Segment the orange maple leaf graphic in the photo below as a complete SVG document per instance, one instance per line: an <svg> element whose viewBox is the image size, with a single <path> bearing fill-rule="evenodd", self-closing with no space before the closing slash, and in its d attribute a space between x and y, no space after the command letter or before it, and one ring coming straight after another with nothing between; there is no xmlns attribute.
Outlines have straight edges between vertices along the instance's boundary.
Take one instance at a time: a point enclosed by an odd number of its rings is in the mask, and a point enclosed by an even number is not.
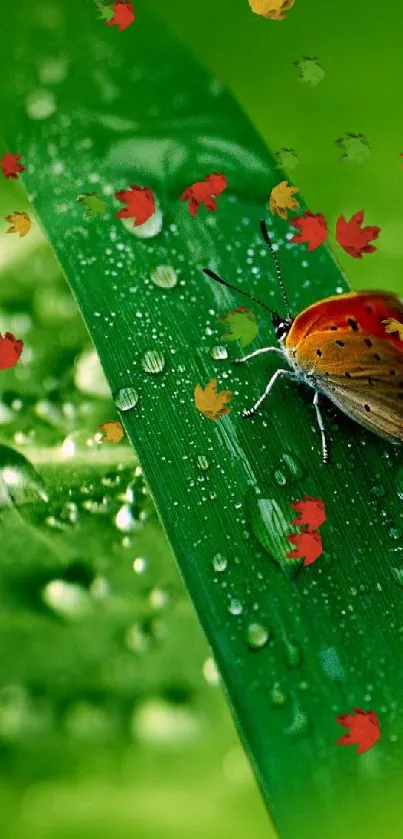
<svg viewBox="0 0 403 839"><path fill-rule="evenodd" d="M305 495L303 499L299 501L293 502L289 505L299 514L291 523L292 526L304 526L307 528L306 532L312 532L318 529L326 520L325 505L321 499L316 499L310 496Z"/></svg>
<svg viewBox="0 0 403 839"><path fill-rule="evenodd" d="M337 241L343 248L348 253L355 258L361 258L364 253L374 253L378 248L368 243L372 240L377 238L381 230L381 227L371 226L361 227L364 216L364 211L362 210L354 214L348 222L345 219L342 215L338 218L336 225L336 237Z"/></svg>
<svg viewBox="0 0 403 839"><path fill-rule="evenodd" d="M385 333L391 333L397 332L400 339L403 341L403 323L394 318L389 318L382 321L385 326Z"/></svg>
<svg viewBox="0 0 403 839"><path fill-rule="evenodd" d="M8 227L7 233L18 233L21 239L22 238L27 235L30 230L32 225L29 215L25 212L21 211L22 212L16 212L5 217L7 222L12 226Z"/></svg>
<svg viewBox="0 0 403 839"><path fill-rule="evenodd" d="M24 346L23 341L16 339L12 333L6 332L4 338L0 335L0 370L11 368L16 364L20 357Z"/></svg>
<svg viewBox="0 0 403 839"><path fill-rule="evenodd" d="M116 445L120 442L124 435L124 431L122 426L119 421L110 421L98 427L103 433L103 437L102 442L111 442Z"/></svg>
<svg viewBox="0 0 403 839"><path fill-rule="evenodd" d="M292 196L298 192L298 188L289 186L287 181L282 181L272 189L269 201L269 209L272 214L278 214L281 218L286 219L287 217L287 209L294 210L299 207L299 202Z"/></svg>
<svg viewBox="0 0 403 839"><path fill-rule="evenodd" d="M249 4L253 12L268 19L275 20L282 20L285 16L285 12L294 6L295 0L249 0Z"/></svg>
<svg viewBox="0 0 403 839"><path fill-rule="evenodd" d="M226 390L216 393L217 384L217 380L213 378L206 386L204 390L199 384L196 385L194 393L195 403L196 408L205 416L210 419L217 420L222 416L229 413L231 409L224 406L232 399L232 392Z"/></svg>
<svg viewBox="0 0 403 839"><path fill-rule="evenodd" d="M206 176L204 181L196 182L184 190L181 196L182 201L189 200L189 212L194 217L198 212L202 203L209 212L215 212L217 209L217 203L214 198L220 196L227 186L227 180L225 174L214 172Z"/></svg>
<svg viewBox="0 0 403 839"><path fill-rule="evenodd" d="M343 727L350 730L339 738L335 743L339 745L358 745L356 754L362 754L369 750L380 738L380 723L376 714L372 710L367 711L357 708L353 708L353 714L346 714L336 717L336 721Z"/></svg>

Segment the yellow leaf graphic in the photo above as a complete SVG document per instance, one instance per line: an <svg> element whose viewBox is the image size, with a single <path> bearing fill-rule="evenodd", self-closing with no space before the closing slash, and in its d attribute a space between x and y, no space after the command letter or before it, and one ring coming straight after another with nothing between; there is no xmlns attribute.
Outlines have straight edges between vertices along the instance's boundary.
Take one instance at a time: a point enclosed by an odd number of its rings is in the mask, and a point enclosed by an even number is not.
<svg viewBox="0 0 403 839"><path fill-rule="evenodd" d="M283 181L274 187L271 192L269 202L269 209L272 214L277 214L284 219L287 219L287 209L295 210L299 207L299 203L293 196L298 190L298 188L289 186L287 181Z"/></svg>
<svg viewBox="0 0 403 839"><path fill-rule="evenodd" d="M285 18L285 12L294 6L295 0L249 0L249 4L253 12L268 19L275 20L280 20Z"/></svg>
<svg viewBox="0 0 403 839"><path fill-rule="evenodd" d="M392 318L389 318L382 321L382 324L385 324L385 333L392 333L397 332L400 338L403 342L403 324L396 319Z"/></svg>
<svg viewBox="0 0 403 839"><path fill-rule="evenodd" d="M196 385L194 393L196 408L205 416L210 419L217 420L222 416L229 413L231 409L225 407L225 404L231 400L232 396L232 392L227 390L216 393L217 384L217 380L213 378L206 386L204 390L199 384Z"/></svg>
<svg viewBox="0 0 403 839"><path fill-rule="evenodd" d="M98 427L104 434L102 442L111 442L116 445L120 442L124 435L124 431L122 426L119 421L110 421Z"/></svg>
<svg viewBox="0 0 403 839"><path fill-rule="evenodd" d="M27 234L31 228L31 221L29 215L25 212L16 212L6 217L6 221L12 226L7 230L7 233L19 233L20 238L22 238L27 235Z"/></svg>

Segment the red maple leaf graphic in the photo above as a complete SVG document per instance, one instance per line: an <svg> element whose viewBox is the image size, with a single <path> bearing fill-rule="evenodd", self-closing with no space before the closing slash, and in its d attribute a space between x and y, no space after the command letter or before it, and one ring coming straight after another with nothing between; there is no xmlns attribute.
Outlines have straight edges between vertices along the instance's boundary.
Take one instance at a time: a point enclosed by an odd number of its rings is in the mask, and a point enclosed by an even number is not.
<svg viewBox="0 0 403 839"><path fill-rule="evenodd" d="M347 733L343 734L335 743L339 745L358 745L356 754L361 754L369 750L380 738L380 723L376 714L372 710L366 711L359 708L353 708L353 714L346 714L336 717L336 721L344 728L350 729Z"/></svg>
<svg viewBox="0 0 403 839"><path fill-rule="evenodd" d="M371 226L361 227L365 211L361 210L354 214L348 222L341 215L336 224L336 239L343 249L353 257L362 259L362 253L372 253L378 249L374 246L369 244L370 240L376 239L381 231L381 227Z"/></svg>
<svg viewBox="0 0 403 839"><path fill-rule="evenodd" d="M121 209L116 213L116 217L121 218L135 218L134 227L144 224L153 214L156 208L154 195L151 189L147 188L143 188L137 185L130 185L129 190L122 190L116 193L115 197L120 201L127 204L127 207Z"/></svg>
<svg viewBox="0 0 403 839"><path fill-rule="evenodd" d="M112 4L111 7L114 12L114 16L108 21L104 21L107 26L117 25L120 32L129 27L135 20L135 14L131 0L117 0L117 2Z"/></svg>
<svg viewBox="0 0 403 839"><path fill-rule="evenodd" d="M291 522L291 525L302 526L306 526L308 532L312 532L318 529L326 520L325 506L322 500L305 495L301 501L292 502L290 505L299 515Z"/></svg>
<svg viewBox="0 0 403 839"><path fill-rule="evenodd" d="M293 218L291 222L292 226L300 231L291 238L291 243L308 243L308 252L318 248L327 237L328 233L327 225L325 217L321 213L315 214L307 211L304 216L300 216Z"/></svg>
<svg viewBox="0 0 403 839"><path fill-rule="evenodd" d="M291 543L295 545L295 548L287 554L287 558L304 558L303 566L311 565L323 552L322 541L319 533L302 532L287 535L287 540Z"/></svg>
<svg viewBox="0 0 403 839"><path fill-rule="evenodd" d="M17 161L21 158L21 154L12 155L10 152L6 152L0 162L3 174L5 178L18 179L18 173L24 171L25 167Z"/></svg>
<svg viewBox="0 0 403 839"><path fill-rule="evenodd" d="M12 333L6 332L4 338L0 335L0 370L11 368L16 364L23 350L23 341L16 339Z"/></svg>
<svg viewBox="0 0 403 839"><path fill-rule="evenodd" d="M220 196L227 186L227 177L223 174L214 172L206 176L204 181L195 182L182 192L181 199L183 201L189 200L189 211L192 216L196 216L202 203L209 212L215 212L217 209L217 203L214 198Z"/></svg>

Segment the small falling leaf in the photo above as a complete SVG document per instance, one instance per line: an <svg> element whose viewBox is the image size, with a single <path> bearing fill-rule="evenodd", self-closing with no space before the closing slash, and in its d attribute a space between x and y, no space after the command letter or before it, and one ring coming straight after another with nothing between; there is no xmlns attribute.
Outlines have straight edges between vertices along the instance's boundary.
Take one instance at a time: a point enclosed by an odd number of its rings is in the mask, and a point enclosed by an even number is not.
<svg viewBox="0 0 403 839"><path fill-rule="evenodd" d="M236 309L221 317L220 320L229 327L229 331L222 336L223 341L239 340L242 349L249 345L254 339L258 333L258 327L253 309L247 309L241 306Z"/></svg>
<svg viewBox="0 0 403 839"><path fill-rule="evenodd" d="M90 193L86 193L77 199L77 203L78 203L87 207L87 211L85 214L85 218L90 217L94 215L104 215L107 209L106 201L102 196L94 192Z"/></svg>
<svg viewBox="0 0 403 839"><path fill-rule="evenodd" d="M382 321L385 326L385 333L391 333L397 332L400 339L403 341L403 324L397 320L393 318L389 318Z"/></svg>
<svg viewBox="0 0 403 839"><path fill-rule="evenodd" d="M195 403L196 408L205 416L210 419L217 420L222 416L229 413L231 409L224 406L232 399L232 392L226 390L216 393L217 384L217 380L213 378L206 386L204 390L199 384L196 385L194 393Z"/></svg>
<svg viewBox="0 0 403 839"><path fill-rule="evenodd" d="M24 346L23 341L16 339L12 333L6 332L4 337L4 339L0 333L0 371L15 366L21 355Z"/></svg>
<svg viewBox="0 0 403 839"><path fill-rule="evenodd" d="M21 158L21 154L12 155L10 152L6 152L0 162L3 174L5 178L18 179L18 173L24 171L25 167L17 161Z"/></svg>
<svg viewBox="0 0 403 839"><path fill-rule="evenodd" d="M364 210L359 211L347 222L343 216L340 216L336 224L336 237L337 241L343 248L348 253L355 258L362 258L362 254L375 252L377 248L368 242L377 238L382 228L374 226L361 227L364 215Z"/></svg>
<svg viewBox="0 0 403 839"><path fill-rule="evenodd" d="M287 539L290 543L295 545L295 548L287 554L287 558L304 558L303 566L313 564L323 552L322 541L319 533L315 532L311 533L306 531L299 533L294 533L287 535Z"/></svg>
<svg viewBox="0 0 403 839"><path fill-rule="evenodd" d="M301 58L293 62L293 64L296 68L299 75L299 79L301 82L310 83L312 87L316 86L323 80L325 73L318 60L317 57L302 56Z"/></svg>
<svg viewBox="0 0 403 839"><path fill-rule="evenodd" d="M346 714L336 717L336 722L340 724L343 728L350 729L347 733L343 734L336 742L337 745L358 745L356 754L362 754L371 749L376 742L380 739L380 723L376 714L372 710L367 711L357 708L353 708L353 714Z"/></svg>
<svg viewBox="0 0 403 839"><path fill-rule="evenodd" d="M294 6L295 0L248 0L251 8L254 13L272 20L281 20L285 18L285 12L292 8Z"/></svg>
<svg viewBox="0 0 403 839"><path fill-rule="evenodd" d="M371 154L371 148L368 138L362 133L357 134L348 132L342 137L335 141L335 144L342 149L343 153L340 159L341 162L354 162L359 165L363 165L367 161Z"/></svg>
<svg viewBox="0 0 403 839"><path fill-rule="evenodd" d="M189 204L189 212L194 217L198 212L202 203L209 212L216 212L217 208L217 203L214 199L223 193L227 186L227 180L225 174L214 172L205 177L204 181L196 182L184 190L181 196L182 201L188 200Z"/></svg>
<svg viewBox="0 0 403 839"><path fill-rule="evenodd" d="M111 7L114 15L109 19L105 20L105 25L111 26L116 25L118 28L119 32L121 32L128 28L135 20L135 14L131 0L117 0L117 2L112 4Z"/></svg>
<svg viewBox="0 0 403 839"><path fill-rule="evenodd" d="M119 421L110 421L98 427L103 433L103 437L102 442L111 442L115 445L121 441L124 436L124 431L122 426Z"/></svg>
<svg viewBox="0 0 403 839"><path fill-rule="evenodd" d="M286 169L291 171L300 163L299 158L297 154L294 149L290 148L283 147L276 152L275 156L277 163L277 168Z"/></svg>
<svg viewBox="0 0 403 839"><path fill-rule="evenodd" d="M106 21L110 21L114 16L114 11L110 4L107 0L94 0L96 6L99 12L98 19Z"/></svg>
<svg viewBox="0 0 403 839"><path fill-rule="evenodd" d="M6 216L6 220L11 226L8 228L7 233L18 233L21 238L25 237L31 229L32 224L29 215L24 211L18 212Z"/></svg>
<svg viewBox="0 0 403 839"><path fill-rule="evenodd" d="M403 153L401 153L400 152L399 157L403 157ZM403 162L400 167L401 168L403 168Z"/></svg>
<svg viewBox="0 0 403 839"><path fill-rule="evenodd" d="M151 189L147 188L143 188L137 185L130 185L130 189L118 191L114 196L120 201L128 206L116 212L116 217L125 219L130 218L135 218L133 225L135 228L145 223L154 213L156 208L154 195Z"/></svg>
<svg viewBox="0 0 403 839"><path fill-rule="evenodd" d="M314 214L308 211L303 216L299 216L292 219L291 224L294 228L299 229L300 232L296 234L290 239L291 243L308 243L307 251L311 251L317 248L326 240L328 233L327 225L325 217L321 214Z"/></svg>
<svg viewBox="0 0 403 839"><path fill-rule="evenodd" d="M272 214L278 214L281 218L286 219L287 217L287 209L294 210L299 207L299 202L292 196L298 192L298 188L289 186L287 181L282 181L272 189L269 201L269 209Z"/></svg>
<svg viewBox="0 0 403 839"><path fill-rule="evenodd" d="M323 501L320 499L316 499L310 496L305 495L302 500L293 502L290 504L291 508L299 514L296 517L291 523L292 526L297 526L306 527L308 532L313 532L319 528L326 520L325 506Z"/></svg>

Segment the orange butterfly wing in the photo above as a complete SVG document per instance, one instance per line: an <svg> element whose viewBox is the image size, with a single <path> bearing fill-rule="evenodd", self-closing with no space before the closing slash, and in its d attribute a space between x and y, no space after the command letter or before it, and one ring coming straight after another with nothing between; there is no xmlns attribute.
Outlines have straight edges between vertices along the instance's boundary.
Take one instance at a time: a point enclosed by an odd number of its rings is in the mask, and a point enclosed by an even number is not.
<svg viewBox="0 0 403 839"><path fill-rule="evenodd" d="M362 425L390 440L403 442L403 342L397 333L387 334L382 320L393 318L403 323L403 305L396 296L377 292L352 293L323 300L303 312L296 319L287 337L286 347L301 370L313 378L318 388L343 411Z"/></svg>

